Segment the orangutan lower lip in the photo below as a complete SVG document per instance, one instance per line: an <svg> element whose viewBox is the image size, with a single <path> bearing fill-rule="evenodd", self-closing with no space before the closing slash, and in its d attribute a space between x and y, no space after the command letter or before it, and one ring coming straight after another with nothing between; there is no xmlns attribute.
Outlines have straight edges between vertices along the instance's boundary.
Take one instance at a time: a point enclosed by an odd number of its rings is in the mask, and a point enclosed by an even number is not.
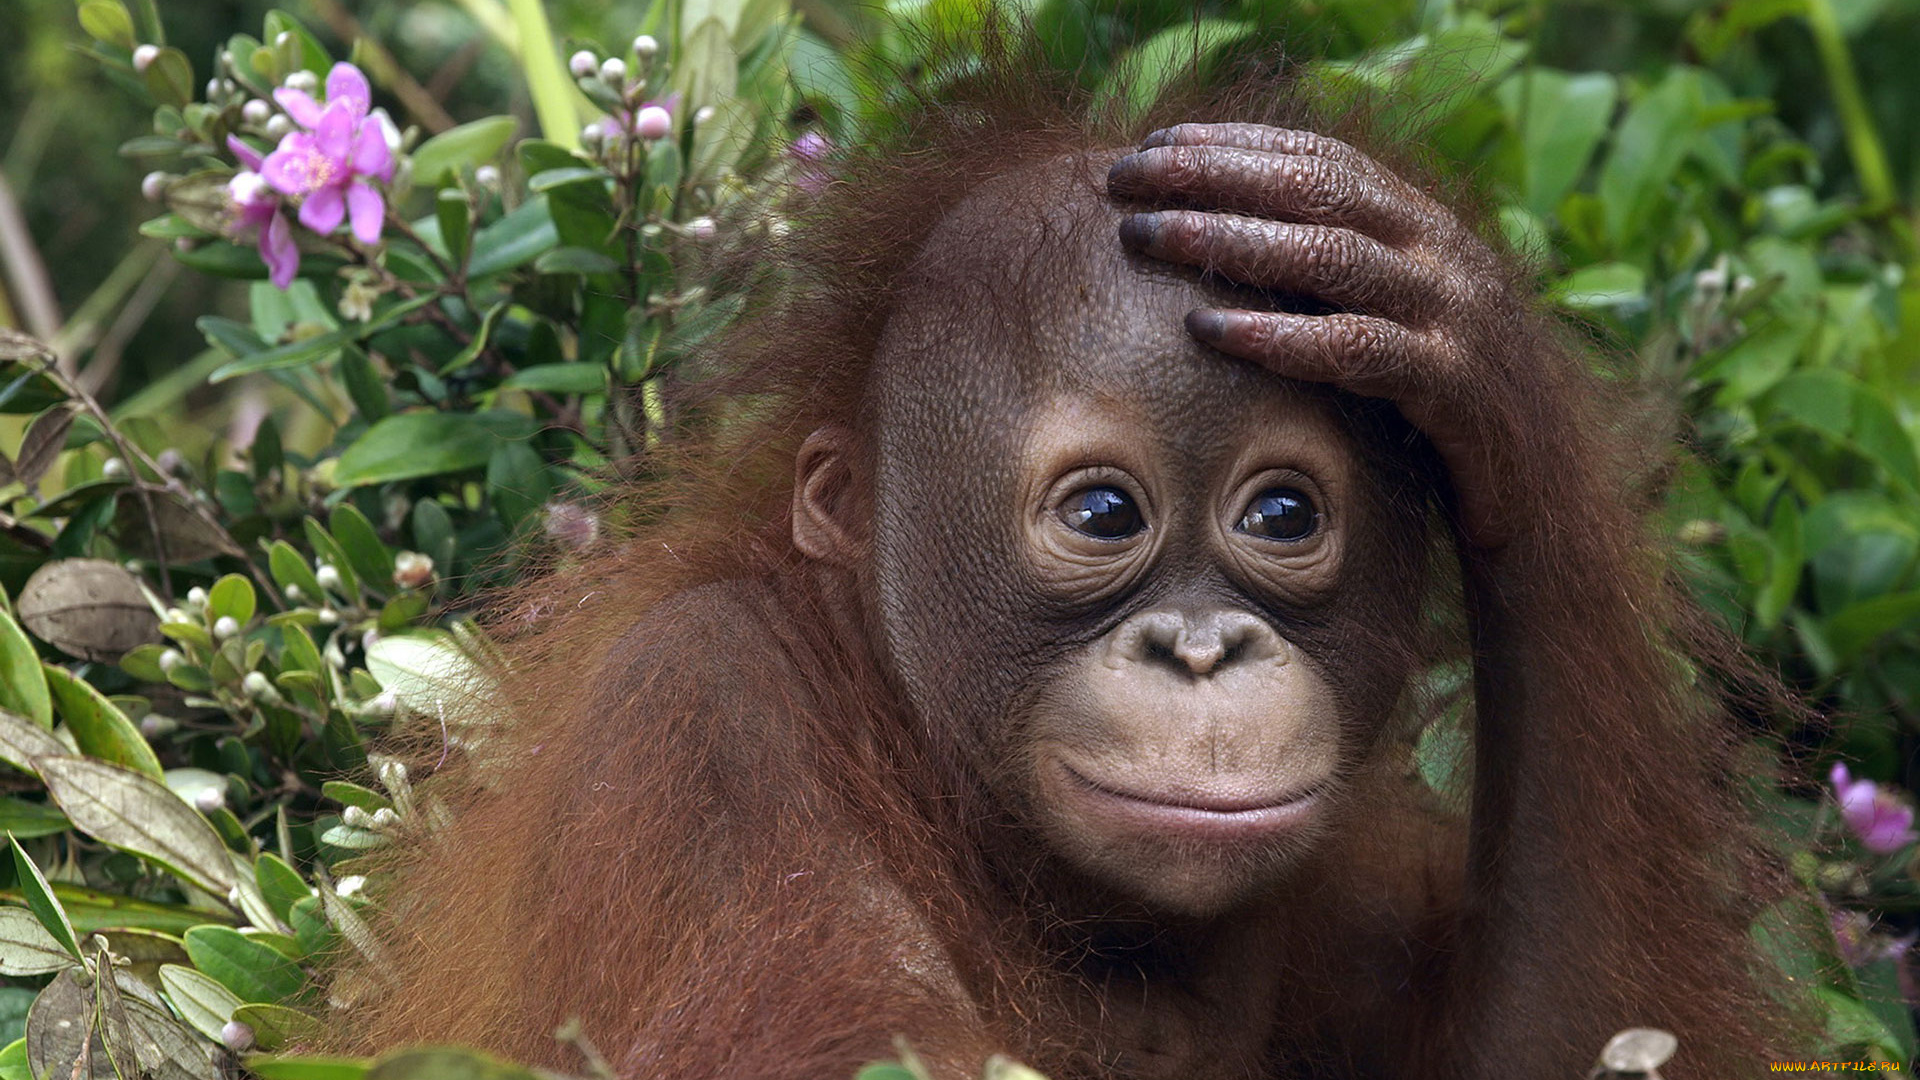
<svg viewBox="0 0 1920 1080"><path fill-rule="evenodd" d="M1232 839L1298 829L1308 821L1320 802L1318 791L1310 788L1277 796L1200 793L1191 791L1146 794L1120 790L1092 780L1063 761L1055 761L1063 785L1091 816L1120 826L1157 832Z"/></svg>

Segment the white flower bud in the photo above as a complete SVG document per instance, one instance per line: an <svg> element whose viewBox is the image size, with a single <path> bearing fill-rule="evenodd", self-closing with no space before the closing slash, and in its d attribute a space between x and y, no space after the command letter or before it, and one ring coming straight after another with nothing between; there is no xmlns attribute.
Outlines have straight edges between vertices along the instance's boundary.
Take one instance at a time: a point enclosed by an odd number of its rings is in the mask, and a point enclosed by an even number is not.
<svg viewBox="0 0 1920 1080"><path fill-rule="evenodd" d="M333 591L339 591L343 585L340 573L332 564L322 563L316 568L315 577L322 590Z"/></svg>
<svg viewBox="0 0 1920 1080"><path fill-rule="evenodd" d="M643 139L656 140L666 136L672 132L672 118L668 110L656 105L649 105L640 109L635 118L634 125L634 132Z"/></svg>
<svg viewBox="0 0 1920 1080"><path fill-rule="evenodd" d="M155 739L169 734L178 729L179 723L172 718L158 714L151 713L141 718L138 726L142 736L148 739Z"/></svg>
<svg viewBox="0 0 1920 1080"><path fill-rule="evenodd" d="M286 115L276 113L268 118L264 125L264 134L271 139L278 140L291 133L293 129L292 121Z"/></svg>
<svg viewBox="0 0 1920 1080"><path fill-rule="evenodd" d="M210 102L221 95L222 87L221 79L215 78L209 80L205 86L205 96Z"/></svg>
<svg viewBox="0 0 1920 1080"><path fill-rule="evenodd" d="M317 619L323 625L331 626L339 624L340 618L339 612L329 606L321 608L317 613ZM334 665L337 666L344 666L344 657Z"/></svg>
<svg viewBox="0 0 1920 1080"><path fill-rule="evenodd" d="M361 828L370 828L372 823L372 817L362 806L350 805L344 808L341 817L342 822L350 827Z"/></svg>
<svg viewBox="0 0 1920 1080"><path fill-rule="evenodd" d="M616 57L609 57L599 67L600 78L605 82L617 88L624 83L627 75L627 69L624 61Z"/></svg>
<svg viewBox="0 0 1920 1080"><path fill-rule="evenodd" d="M191 608L203 608L208 600L208 594L204 588L196 586L189 589L186 599L187 606Z"/></svg>
<svg viewBox="0 0 1920 1080"><path fill-rule="evenodd" d="M385 690L369 699L365 706L368 710L382 714L391 714L397 710L400 701L393 690Z"/></svg>
<svg viewBox="0 0 1920 1080"><path fill-rule="evenodd" d="M353 896L360 891L367 884L367 879L362 875L348 875L337 880L334 887L335 894L344 898Z"/></svg>
<svg viewBox="0 0 1920 1080"><path fill-rule="evenodd" d="M132 64L136 71L144 74L159 55L160 51L158 46L151 44L141 44L132 51Z"/></svg>
<svg viewBox="0 0 1920 1080"><path fill-rule="evenodd" d="M582 130L581 135L582 144L589 150L596 150L604 143L606 136L606 130L603 124L597 121L588 123Z"/></svg>
<svg viewBox="0 0 1920 1080"><path fill-rule="evenodd" d="M501 177L498 167L491 165L481 165L475 171L475 181L483 188L490 190L497 190L501 182Z"/></svg>
<svg viewBox="0 0 1920 1080"><path fill-rule="evenodd" d="M400 820L397 814L393 809L384 807L374 812L371 819L372 827L376 829L390 829L399 825Z"/></svg>
<svg viewBox="0 0 1920 1080"><path fill-rule="evenodd" d="M711 121L716 116L716 110L712 105L703 106L694 113L693 119L696 125L702 125Z"/></svg>
<svg viewBox="0 0 1920 1080"><path fill-rule="evenodd" d="M284 590L284 595L288 602L297 604L302 601L305 597L304 591L294 584L288 584Z"/></svg>
<svg viewBox="0 0 1920 1080"><path fill-rule="evenodd" d="M246 123L257 125L264 124L272 114L271 106L265 101L261 99L251 99L242 105L241 114L243 119Z"/></svg>
<svg viewBox="0 0 1920 1080"><path fill-rule="evenodd" d="M590 77L595 73L599 66L597 57L589 50L579 50L569 58L569 70L574 77L582 79Z"/></svg>
<svg viewBox="0 0 1920 1080"><path fill-rule="evenodd" d="M643 61L650 59L658 53L659 47L658 41L652 35L642 34L634 39L632 47L637 58Z"/></svg>
<svg viewBox="0 0 1920 1080"><path fill-rule="evenodd" d="M292 39L292 34L288 31L282 31L275 36L274 44L278 47L284 47L291 43Z"/></svg>
<svg viewBox="0 0 1920 1080"><path fill-rule="evenodd" d="M275 693L274 689L266 675L258 671L251 671L242 680L243 689L249 697L256 699L266 697Z"/></svg>
<svg viewBox="0 0 1920 1080"><path fill-rule="evenodd" d="M191 621L191 616L178 606L167 609L164 621L178 623L183 623Z"/></svg>
<svg viewBox="0 0 1920 1080"><path fill-rule="evenodd" d="M311 71L302 69L295 71L288 75L284 82L285 87L311 94L318 92L320 84L317 76Z"/></svg>
<svg viewBox="0 0 1920 1080"><path fill-rule="evenodd" d="M410 589L424 587L432 581L434 570L433 558L422 553L410 551L402 551L396 555L393 581L396 586Z"/></svg>
<svg viewBox="0 0 1920 1080"><path fill-rule="evenodd" d="M408 771L405 765L397 760L388 759L380 764L377 774L382 785L390 790L406 786L408 778Z"/></svg>
<svg viewBox="0 0 1920 1080"><path fill-rule="evenodd" d="M704 239L712 237L717 231L716 222L710 217L702 216L689 220L683 227L688 236L698 239Z"/></svg>
<svg viewBox="0 0 1920 1080"><path fill-rule="evenodd" d="M215 621L213 628L213 633L216 638L223 640L237 635L241 629L239 622L232 616L222 616Z"/></svg>
<svg viewBox="0 0 1920 1080"><path fill-rule="evenodd" d="M185 661L184 655L176 649L168 648L160 654L157 663L163 673L170 673ZM168 620L172 621L185 621L183 620Z"/></svg>
<svg viewBox="0 0 1920 1080"><path fill-rule="evenodd" d="M226 801L224 792L217 788L209 787L201 790L194 795L193 802L195 808L203 813L210 814L226 807Z"/></svg>
<svg viewBox="0 0 1920 1080"><path fill-rule="evenodd" d="M220 81L220 88L223 95L227 96L231 96L238 91L238 85L232 78L222 78Z"/></svg>
<svg viewBox="0 0 1920 1080"><path fill-rule="evenodd" d="M220 1030L220 1042L231 1052L242 1053L252 1049L255 1044L255 1032L247 1023L230 1019Z"/></svg>
<svg viewBox="0 0 1920 1080"><path fill-rule="evenodd" d="M124 461L117 457L108 459L104 464L102 470L103 477L110 478L119 478L127 475L127 468Z"/></svg>
<svg viewBox="0 0 1920 1080"><path fill-rule="evenodd" d="M169 177L167 173L160 171L149 172L141 181L141 194L150 201L157 202L163 198Z"/></svg>

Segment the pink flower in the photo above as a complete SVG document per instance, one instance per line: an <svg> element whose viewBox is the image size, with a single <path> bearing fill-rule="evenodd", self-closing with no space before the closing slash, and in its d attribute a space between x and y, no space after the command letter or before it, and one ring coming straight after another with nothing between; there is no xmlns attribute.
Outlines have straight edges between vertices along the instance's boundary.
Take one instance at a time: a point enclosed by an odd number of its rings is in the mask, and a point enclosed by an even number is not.
<svg viewBox="0 0 1920 1080"><path fill-rule="evenodd" d="M817 131L807 131L798 137L786 150L786 156L795 163L793 182L796 187L809 194L818 194L825 189L832 178L821 162L833 150L833 144L827 136Z"/></svg>
<svg viewBox="0 0 1920 1080"><path fill-rule="evenodd" d="M1841 815L1849 828L1869 851L1884 854L1896 851L1920 838L1913 829L1914 809L1892 793L1881 790L1872 780L1852 780L1849 770L1843 763L1835 763L1830 775Z"/></svg>
<svg viewBox="0 0 1920 1080"><path fill-rule="evenodd" d="M235 236L242 236L250 230L257 230L258 251L269 270L271 283L284 290L290 285L298 270L299 252L279 199L259 172L263 162L262 154L230 134L227 145L244 168L229 181L228 195L233 214L229 227Z"/></svg>
<svg viewBox="0 0 1920 1080"><path fill-rule="evenodd" d="M379 239L385 211L384 199L367 179L391 180L395 163L382 123L370 118L371 90L363 73L354 64L336 63L326 80L327 101L324 108L303 90L287 87L274 91L274 98L293 120L307 130L288 133L261 167L261 175L280 193L300 200L298 215L301 224L321 235L331 234L349 216L354 236L366 244Z"/></svg>

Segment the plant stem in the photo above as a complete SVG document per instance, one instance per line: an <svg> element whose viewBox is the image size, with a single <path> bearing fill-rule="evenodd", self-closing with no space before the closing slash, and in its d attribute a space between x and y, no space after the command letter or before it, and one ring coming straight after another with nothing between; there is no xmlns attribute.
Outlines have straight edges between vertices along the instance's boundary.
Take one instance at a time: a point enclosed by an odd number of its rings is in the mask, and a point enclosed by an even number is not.
<svg viewBox="0 0 1920 1080"><path fill-rule="evenodd" d="M1806 0L1806 17L1824 67L1868 213L1878 213L1895 205L1896 195L1891 171L1882 142L1865 99L1851 55L1830 0Z"/></svg>
<svg viewBox="0 0 1920 1080"><path fill-rule="evenodd" d="M579 148L580 123L572 98L575 88L557 52L550 24L539 0L508 0L508 5L518 29L522 47L522 59L533 104L545 138L569 149Z"/></svg>

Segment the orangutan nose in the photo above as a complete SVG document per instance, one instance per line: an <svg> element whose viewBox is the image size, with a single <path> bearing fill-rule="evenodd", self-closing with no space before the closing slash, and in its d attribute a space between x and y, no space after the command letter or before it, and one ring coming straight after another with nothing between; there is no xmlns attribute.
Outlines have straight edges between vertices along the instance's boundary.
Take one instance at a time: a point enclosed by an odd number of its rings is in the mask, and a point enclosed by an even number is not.
<svg viewBox="0 0 1920 1080"><path fill-rule="evenodd" d="M1105 662L1111 667L1142 664L1169 666L1183 675L1206 677L1240 664L1269 660L1286 661L1287 645L1266 622L1245 611L1227 609L1183 610L1156 609L1136 615L1113 632Z"/></svg>

